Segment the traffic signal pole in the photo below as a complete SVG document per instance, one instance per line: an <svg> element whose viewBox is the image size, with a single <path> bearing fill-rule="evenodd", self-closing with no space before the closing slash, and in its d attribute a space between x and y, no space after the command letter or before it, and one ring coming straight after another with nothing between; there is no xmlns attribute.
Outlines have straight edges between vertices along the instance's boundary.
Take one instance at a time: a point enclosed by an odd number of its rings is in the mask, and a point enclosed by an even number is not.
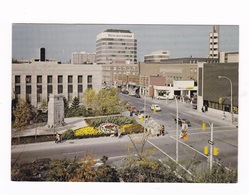
<svg viewBox="0 0 249 195"><path fill-rule="evenodd" d="M214 144L213 139L213 123L208 124L210 125L211 131L210 147L210 173L212 171L213 161L213 142Z"/></svg>
<svg viewBox="0 0 249 195"><path fill-rule="evenodd" d="M210 146L210 151L209 160L210 172L212 171L213 161L213 147L214 143L213 138L213 123L209 122L211 123L208 122L208 123L210 127L211 132L209 133L211 133L210 137L210 141L209 139L208 142ZM202 124L202 130L204 131L206 130L206 126L204 121Z"/></svg>

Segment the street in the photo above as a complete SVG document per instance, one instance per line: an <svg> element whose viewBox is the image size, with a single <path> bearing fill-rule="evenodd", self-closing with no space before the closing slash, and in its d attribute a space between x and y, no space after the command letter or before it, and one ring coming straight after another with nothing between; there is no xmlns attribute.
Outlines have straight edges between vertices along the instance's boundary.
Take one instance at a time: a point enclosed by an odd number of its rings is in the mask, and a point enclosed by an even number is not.
<svg viewBox="0 0 249 195"><path fill-rule="evenodd" d="M205 132L201 128L202 121L208 120L203 116L196 117L189 109L192 109L190 103L179 103L179 116L187 119L191 122L191 126L188 129L188 140L184 140L176 138L176 125L174 119L176 113L175 104L175 100L169 100L167 106L165 100L151 100L147 99L145 114L149 114L157 123L165 125L166 135L164 136L150 136L147 141L144 147L145 151L147 150L154 151L150 154L160 159L164 159L171 158L176 159L176 140L179 139L179 149L178 147L179 162L191 161L192 158L196 159L204 164L207 163L208 156L202 153L205 146L211 146L208 142L210 139L210 128L208 124ZM62 143L57 144L51 142L17 145L13 145L11 150L12 154L11 158L13 163L23 161L28 163L40 158L47 158L56 159L67 158L72 159L76 157L83 157L86 153L91 153L95 155L95 159L99 160L104 155L109 158L108 162L113 162L124 158L129 155L137 154L133 146L132 141L138 148L141 147L139 143L142 139L143 135L124 136L120 138L112 137L93 138L89 139L67 140ZM229 125L220 122L213 122L214 124L213 140L214 144L213 146L219 148L219 153L217 157L214 157L214 160L230 168L237 168L238 162L238 130L235 126ZM137 98L126 95L121 95L121 98L128 100L131 104L139 109L143 109L145 102L143 98ZM160 105L162 111L154 113L149 109L152 102ZM179 124L179 132L181 128ZM137 116L132 116L137 119Z"/></svg>

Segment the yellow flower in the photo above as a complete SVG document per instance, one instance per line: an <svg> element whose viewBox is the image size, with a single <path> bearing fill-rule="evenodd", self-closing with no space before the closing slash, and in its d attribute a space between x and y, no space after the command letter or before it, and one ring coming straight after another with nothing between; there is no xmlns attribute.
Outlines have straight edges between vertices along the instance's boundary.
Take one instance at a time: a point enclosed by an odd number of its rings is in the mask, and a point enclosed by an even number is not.
<svg viewBox="0 0 249 195"><path fill-rule="evenodd" d="M99 130L93 127L89 126L85 127L83 127L79 129L75 130L75 133L74 131L76 138L77 136L92 135L96 135L101 133Z"/></svg>

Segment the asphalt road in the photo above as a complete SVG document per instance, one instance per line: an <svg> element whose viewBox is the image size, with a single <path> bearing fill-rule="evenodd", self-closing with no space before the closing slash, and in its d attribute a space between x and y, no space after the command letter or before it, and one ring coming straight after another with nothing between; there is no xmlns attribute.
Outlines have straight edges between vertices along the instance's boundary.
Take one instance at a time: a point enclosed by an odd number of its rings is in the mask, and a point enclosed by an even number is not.
<svg viewBox="0 0 249 195"><path fill-rule="evenodd" d="M126 157L127 156L136 154L135 145L138 150L141 150L141 145L142 135L132 135L131 138L127 136L123 136L122 138L109 137L74 140L68 140L62 143L56 144L53 142L39 143L18 145L12 146L11 153L12 153L11 158L12 163L24 161L25 162L31 162L40 158L46 158L48 157L52 159L63 158L67 158L71 159L77 157L81 158L88 153L94 154L95 159L99 160L104 155L109 157L109 162L117 161ZM149 154L161 159L176 158L176 125L174 121L174 116L176 112L174 99L173 101L169 101L167 106L165 100L150 100L146 99L146 112L155 120L159 123L165 125L167 133L165 136L159 136L149 137L145 144L144 149L145 151L149 151ZM178 150L179 162L189 161L194 158L207 165L207 156L203 154L203 150L204 146L211 146L208 142L210 139L210 128L208 125L206 131L201 131L201 122L206 119L202 117L197 117L189 112L191 108L191 104L179 104L179 116L186 118L192 123L188 130L189 139L186 141L179 139L179 145ZM218 123L214 125L214 145L212 146L219 148L219 155L213 159L228 167L237 168L238 162L238 129L234 126ZM144 108L144 99L131 97L123 95L120 97L128 100L139 109ZM152 102L157 102L163 110L154 114L149 108Z"/></svg>

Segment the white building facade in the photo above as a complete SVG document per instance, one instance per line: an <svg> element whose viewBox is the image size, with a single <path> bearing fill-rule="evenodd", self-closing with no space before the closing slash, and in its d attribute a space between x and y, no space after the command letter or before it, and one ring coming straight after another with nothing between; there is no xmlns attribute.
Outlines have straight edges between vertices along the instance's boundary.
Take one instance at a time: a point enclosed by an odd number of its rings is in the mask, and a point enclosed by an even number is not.
<svg viewBox="0 0 249 195"><path fill-rule="evenodd" d="M150 54L144 56L144 62L161 62L162 60L166 60L170 58L170 53L169 51L161 50L159 51L155 51Z"/></svg>
<svg viewBox="0 0 249 195"><path fill-rule="evenodd" d="M97 35L96 42L96 63L99 64L124 63L133 63L131 64L137 63L137 41L134 34L128 30L107 29L107 30Z"/></svg>
<svg viewBox="0 0 249 195"><path fill-rule="evenodd" d="M219 58L219 26L215 26L214 25L213 30L209 35L209 58Z"/></svg>
<svg viewBox="0 0 249 195"><path fill-rule="evenodd" d="M71 56L71 63L74 64L92 64L96 62L96 54L94 53L87 53L84 51L80 51L82 52L73 52Z"/></svg>
<svg viewBox="0 0 249 195"><path fill-rule="evenodd" d="M102 67L97 65L85 65L59 64L55 62L31 62L33 63L16 64L12 64L12 99L21 98L27 101L31 102L31 104L37 107L41 105L44 100L47 102L50 94L56 95L57 94L62 94L70 103L74 97L78 97L81 103L83 102L83 94L85 90L90 88L97 91L101 89L102 75Z"/></svg>

